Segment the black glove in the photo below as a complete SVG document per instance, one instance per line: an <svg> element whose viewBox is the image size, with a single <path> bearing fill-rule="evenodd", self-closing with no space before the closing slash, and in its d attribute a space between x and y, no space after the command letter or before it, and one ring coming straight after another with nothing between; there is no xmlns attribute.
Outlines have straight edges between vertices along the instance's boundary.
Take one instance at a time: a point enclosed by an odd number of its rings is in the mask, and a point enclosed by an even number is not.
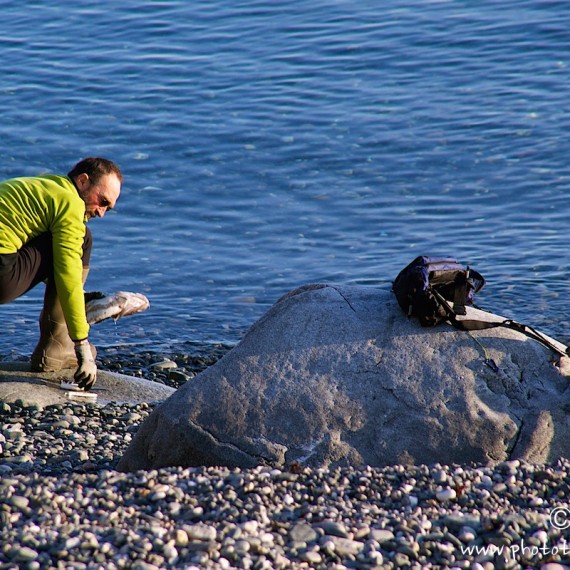
<svg viewBox="0 0 570 570"><path fill-rule="evenodd" d="M84 292L84 298L86 304L90 301L104 298L106 295L102 292L97 291L95 292Z"/></svg>
<svg viewBox="0 0 570 570"><path fill-rule="evenodd" d="M96 381L97 367L91 350L91 346L88 341L84 341L75 345L75 351L78 362L78 368L74 374L74 378L80 388L89 391Z"/></svg>

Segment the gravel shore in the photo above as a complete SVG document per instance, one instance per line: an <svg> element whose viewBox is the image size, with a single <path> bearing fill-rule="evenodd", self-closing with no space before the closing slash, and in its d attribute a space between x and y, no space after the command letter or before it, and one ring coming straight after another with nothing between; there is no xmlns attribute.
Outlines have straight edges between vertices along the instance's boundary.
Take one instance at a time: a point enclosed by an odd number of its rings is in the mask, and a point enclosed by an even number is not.
<svg viewBox="0 0 570 570"><path fill-rule="evenodd" d="M0 402L0 569L60 568L65 569L243 568L247 569L342 568L456 568L481 570L531 568L558 570L570 567L570 462L564 459L550 465L532 465L511 461L492 467L447 465L374 468L304 469L294 465L283 471L264 466L247 470L219 468L169 469L123 474L113 469L141 423L152 410L152 404L99 406L68 404L39 409ZM177 387L217 360L229 347L217 346L191 354L160 355L145 353L127 357L118 353L99 353L100 368L150 379Z"/></svg>

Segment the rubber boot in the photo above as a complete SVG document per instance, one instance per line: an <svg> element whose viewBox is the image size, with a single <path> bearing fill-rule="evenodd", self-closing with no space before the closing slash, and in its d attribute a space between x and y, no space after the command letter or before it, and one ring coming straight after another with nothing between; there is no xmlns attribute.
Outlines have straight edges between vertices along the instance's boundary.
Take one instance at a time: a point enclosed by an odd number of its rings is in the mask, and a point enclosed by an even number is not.
<svg viewBox="0 0 570 570"><path fill-rule="evenodd" d="M57 293L54 280L50 279L47 283L44 298L44 305L39 317L40 339L31 356L31 369L35 372L53 372L70 368L76 368L78 365L73 342L69 335L63 311ZM89 270L89 269L84 267L82 278L84 284Z"/></svg>

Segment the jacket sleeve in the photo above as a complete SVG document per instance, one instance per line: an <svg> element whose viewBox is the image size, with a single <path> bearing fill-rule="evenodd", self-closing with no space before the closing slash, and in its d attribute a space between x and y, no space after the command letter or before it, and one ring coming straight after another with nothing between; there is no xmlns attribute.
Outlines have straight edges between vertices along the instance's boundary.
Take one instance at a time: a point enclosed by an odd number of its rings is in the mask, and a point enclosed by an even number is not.
<svg viewBox="0 0 570 570"><path fill-rule="evenodd" d="M55 282L58 295L66 321L70 337L74 340L80 340L86 338L89 333L89 326L86 319L84 295L82 277L82 262L83 244L85 233L85 225L84 221L85 209L83 202L79 199L57 204L51 226Z"/></svg>

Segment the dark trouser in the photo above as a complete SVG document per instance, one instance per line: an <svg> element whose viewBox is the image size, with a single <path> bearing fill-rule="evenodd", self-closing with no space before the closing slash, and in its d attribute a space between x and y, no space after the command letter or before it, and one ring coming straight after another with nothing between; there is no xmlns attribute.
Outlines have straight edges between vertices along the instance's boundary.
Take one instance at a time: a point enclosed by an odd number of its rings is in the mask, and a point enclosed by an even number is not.
<svg viewBox="0 0 570 570"><path fill-rule="evenodd" d="M43 281L53 277L53 262L52 239L51 233L48 232L40 235L26 243L18 252L11 254L0 254L0 304L8 303L19 297ZM86 227L82 259L83 267L89 267L92 244L92 235L90 229Z"/></svg>

